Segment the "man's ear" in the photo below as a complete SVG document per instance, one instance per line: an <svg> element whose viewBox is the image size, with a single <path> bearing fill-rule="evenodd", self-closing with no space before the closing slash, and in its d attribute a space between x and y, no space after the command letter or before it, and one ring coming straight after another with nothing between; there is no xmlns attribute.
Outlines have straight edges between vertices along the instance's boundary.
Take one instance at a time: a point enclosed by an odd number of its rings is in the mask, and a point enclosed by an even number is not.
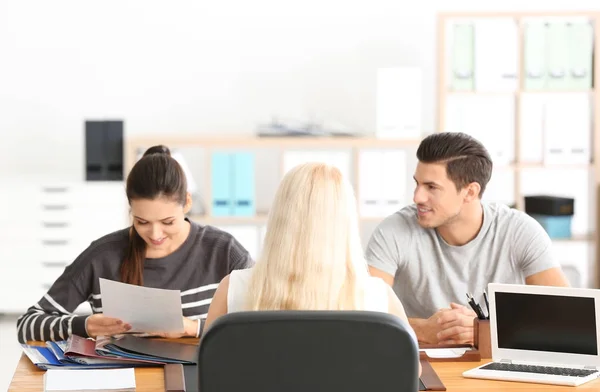
<svg viewBox="0 0 600 392"><path fill-rule="evenodd" d="M184 207L184 214L187 214L191 209L193 201L192 198L191 193L187 192L186 197L186 201Z"/></svg>
<svg viewBox="0 0 600 392"><path fill-rule="evenodd" d="M477 182L470 182L465 188L466 192L465 197L465 202L471 202L479 198L481 187L479 183Z"/></svg>

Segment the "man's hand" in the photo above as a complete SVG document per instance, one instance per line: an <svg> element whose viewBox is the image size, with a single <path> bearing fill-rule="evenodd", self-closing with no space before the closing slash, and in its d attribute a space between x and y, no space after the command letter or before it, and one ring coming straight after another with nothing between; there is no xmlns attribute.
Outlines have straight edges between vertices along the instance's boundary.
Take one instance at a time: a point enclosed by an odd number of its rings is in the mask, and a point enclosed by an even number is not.
<svg viewBox="0 0 600 392"><path fill-rule="evenodd" d="M419 343L433 344L437 344L438 340L437 335L441 330L441 326L437 320L442 316L444 312L449 311L449 309L442 309L435 313L427 319L409 319L410 322L417 335Z"/></svg>
<svg viewBox="0 0 600 392"><path fill-rule="evenodd" d="M182 333L153 333L150 335L165 338L171 338L176 339L174 338L189 337L196 337L199 320L192 320L183 316L184 332Z"/></svg>
<svg viewBox="0 0 600 392"><path fill-rule="evenodd" d="M474 320L477 316L473 310L459 304L451 303L451 309L442 312L442 313L437 319L437 323L439 324L440 330L436 337L439 344L473 344L474 340L474 333L473 328Z"/></svg>
<svg viewBox="0 0 600 392"><path fill-rule="evenodd" d="M94 338L98 336L105 335L110 336L125 333L131 329L131 325L125 323L119 319L107 317L100 313L89 316L86 320L85 326L88 336Z"/></svg>

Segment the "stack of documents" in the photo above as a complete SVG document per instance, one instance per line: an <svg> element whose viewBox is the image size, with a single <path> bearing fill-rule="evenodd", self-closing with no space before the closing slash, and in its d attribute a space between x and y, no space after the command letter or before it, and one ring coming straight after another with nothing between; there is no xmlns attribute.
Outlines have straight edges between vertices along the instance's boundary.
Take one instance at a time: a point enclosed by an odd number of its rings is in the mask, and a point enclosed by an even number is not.
<svg viewBox="0 0 600 392"><path fill-rule="evenodd" d="M81 370L55 369L47 371L44 376L44 392L66 391L136 391L136 385L134 369L129 368L127 369Z"/></svg>
<svg viewBox="0 0 600 392"><path fill-rule="evenodd" d="M73 335L67 341L59 342L46 342L46 346L33 346L22 344L23 350L33 364L44 370L59 368L113 368L159 366L169 363L196 364L197 346L195 345L154 340L126 335L121 335L113 337L102 337L96 341Z"/></svg>

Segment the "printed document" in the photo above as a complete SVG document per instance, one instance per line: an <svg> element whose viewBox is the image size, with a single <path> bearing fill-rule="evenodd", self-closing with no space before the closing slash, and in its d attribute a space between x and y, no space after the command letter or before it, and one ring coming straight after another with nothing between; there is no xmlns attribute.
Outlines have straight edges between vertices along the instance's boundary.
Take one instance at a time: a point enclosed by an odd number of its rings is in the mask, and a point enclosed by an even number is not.
<svg viewBox="0 0 600 392"><path fill-rule="evenodd" d="M184 331L180 290L172 290L143 287L100 278L100 284L103 315L110 317L117 318L132 326L130 333L140 332L157 333L180 333Z"/></svg>

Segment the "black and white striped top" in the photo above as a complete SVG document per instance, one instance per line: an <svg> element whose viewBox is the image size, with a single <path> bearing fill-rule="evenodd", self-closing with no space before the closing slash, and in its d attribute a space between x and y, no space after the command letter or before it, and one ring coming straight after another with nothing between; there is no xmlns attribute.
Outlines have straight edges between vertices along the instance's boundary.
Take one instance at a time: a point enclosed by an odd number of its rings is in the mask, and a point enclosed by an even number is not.
<svg viewBox="0 0 600 392"><path fill-rule="evenodd" d="M89 302L94 313L102 313L102 300L100 292L99 278L120 281L120 267L127 249L129 228L127 228L107 235L95 241L70 264L45 295L17 320L18 341L23 343L29 340L42 341L50 340L54 341L63 340L72 334L87 337L85 322L86 316L72 314L82 302ZM145 287L181 290L182 315L192 319L204 319L217 286L221 279L234 270L251 267L254 263L246 249L230 234L211 226L202 226L190 221L191 227L190 234L182 246L173 253L165 257L145 260L143 276Z"/></svg>

